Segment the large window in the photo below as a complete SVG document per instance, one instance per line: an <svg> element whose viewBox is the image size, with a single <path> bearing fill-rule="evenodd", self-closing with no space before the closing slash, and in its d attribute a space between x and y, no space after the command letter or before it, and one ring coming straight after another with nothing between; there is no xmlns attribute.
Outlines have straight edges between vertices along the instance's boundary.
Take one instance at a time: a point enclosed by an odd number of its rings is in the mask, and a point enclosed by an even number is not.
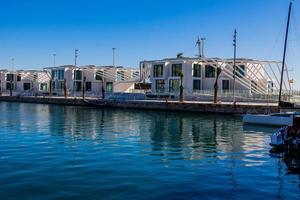
<svg viewBox="0 0 300 200"><path fill-rule="evenodd" d="M51 72L51 76L53 80L57 79L58 76L57 73L58 75L57 71L58 70L52 70Z"/></svg>
<svg viewBox="0 0 300 200"><path fill-rule="evenodd" d="M63 80L64 78L64 70L58 70L58 80Z"/></svg>
<svg viewBox="0 0 300 200"><path fill-rule="evenodd" d="M118 81L122 81L125 80L125 72L123 71L117 71L117 79Z"/></svg>
<svg viewBox="0 0 300 200"><path fill-rule="evenodd" d="M173 79L169 80L169 92L172 93L178 93L180 89L180 80L178 79Z"/></svg>
<svg viewBox="0 0 300 200"><path fill-rule="evenodd" d="M199 64L194 64L193 67L193 77L201 77L201 65Z"/></svg>
<svg viewBox="0 0 300 200"><path fill-rule="evenodd" d="M193 80L193 90L201 90L201 80Z"/></svg>
<svg viewBox="0 0 300 200"><path fill-rule="evenodd" d="M172 76L174 77L178 77L182 75L182 64L172 64Z"/></svg>
<svg viewBox="0 0 300 200"><path fill-rule="evenodd" d="M103 73L103 71L102 70L98 70L97 72L96 70L95 79L96 80L102 81Z"/></svg>
<svg viewBox="0 0 300 200"><path fill-rule="evenodd" d="M236 67L236 76L240 78L245 77L245 73L246 75L245 70L246 69L245 65L240 65Z"/></svg>
<svg viewBox="0 0 300 200"><path fill-rule="evenodd" d="M227 92L230 88L230 81L228 80L222 80L222 90L225 91L227 90Z"/></svg>
<svg viewBox="0 0 300 200"><path fill-rule="evenodd" d="M82 71L78 70L75 70L75 80L82 80Z"/></svg>
<svg viewBox="0 0 300 200"><path fill-rule="evenodd" d="M7 74L6 81L14 81L14 74Z"/></svg>
<svg viewBox="0 0 300 200"><path fill-rule="evenodd" d="M20 82L21 80L21 74L18 74L17 77L17 81Z"/></svg>
<svg viewBox="0 0 300 200"><path fill-rule="evenodd" d="M24 91L30 90L31 88L31 84L29 83L24 83L23 86Z"/></svg>
<svg viewBox="0 0 300 200"><path fill-rule="evenodd" d="M92 89L92 83L90 82L86 82L85 89L87 91L91 91Z"/></svg>
<svg viewBox="0 0 300 200"><path fill-rule="evenodd" d="M214 66L210 65L206 65L205 68L205 77L208 78L215 78L216 76L216 70Z"/></svg>
<svg viewBox="0 0 300 200"><path fill-rule="evenodd" d="M75 91L77 91L77 92L82 90L82 82L80 81L76 81L75 84Z"/></svg>
<svg viewBox="0 0 300 200"><path fill-rule="evenodd" d="M107 82L106 85L106 92L111 93L113 92L113 82Z"/></svg>
<svg viewBox="0 0 300 200"><path fill-rule="evenodd" d="M40 86L40 91L47 91L47 83L41 83Z"/></svg>
<svg viewBox="0 0 300 200"><path fill-rule="evenodd" d="M9 90L13 90L14 88L14 83L7 82L6 85L6 89Z"/></svg>
<svg viewBox="0 0 300 200"><path fill-rule="evenodd" d="M165 88L165 84L164 80L156 80L156 92L159 93L164 93Z"/></svg>
<svg viewBox="0 0 300 200"><path fill-rule="evenodd" d="M163 77L163 65L154 65L153 68L153 77Z"/></svg>

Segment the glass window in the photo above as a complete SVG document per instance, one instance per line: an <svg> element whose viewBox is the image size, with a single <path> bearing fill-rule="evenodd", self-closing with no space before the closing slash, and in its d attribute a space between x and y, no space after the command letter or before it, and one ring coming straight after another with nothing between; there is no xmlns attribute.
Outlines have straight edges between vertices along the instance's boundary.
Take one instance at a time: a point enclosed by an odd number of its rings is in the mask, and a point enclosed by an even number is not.
<svg viewBox="0 0 300 200"><path fill-rule="evenodd" d="M75 84L75 91L81 91L82 89L82 82L80 81L76 81Z"/></svg>
<svg viewBox="0 0 300 200"><path fill-rule="evenodd" d="M107 82L106 85L106 92L110 93L113 92L113 82Z"/></svg>
<svg viewBox="0 0 300 200"><path fill-rule="evenodd" d="M176 79L172 79L170 80L169 81L169 92L171 93L175 93L179 92L180 88L180 80Z"/></svg>
<svg viewBox="0 0 300 200"><path fill-rule="evenodd" d="M31 88L31 84L29 83L24 83L23 86L24 91L32 89Z"/></svg>
<svg viewBox="0 0 300 200"><path fill-rule="evenodd" d="M41 83L40 86L40 91L47 91L47 83Z"/></svg>
<svg viewBox="0 0 300 200"><path fill-rule="evenodd" d="M87 91L91 91L92 89L92 83L90 82L86 82L85 90Z"/></svg>
<svg viewBox="0 0 300 200"><path fill-rule="evenodd" d="M214 66L210 65L206 65L205 68L205 77L208 78L215 78L216 76L216 70Z"/></svg>
<svg viewBox="0 0 300 200"><path fill-rule="evenodd" d="M63 80L64 78L64 70L58 70L58 80Z"/></svg>
<svg viewBox="0 0 300 200"><path fill-rule="evenodd" d="M14 74L7 74L6 80L9 81L14 81Z"/></svg>
<svg viewBox="0 0 300 200"><path fill-rule="evenodd" d="M134 78L138 78L139 77L139 73L140 72L136 71L132 73L132 77Z"/></svg>
<svg viewBox="0 0 300 200"><path fill-rule="evenodd" d="M57 70L52 70L51 72L51 76L53 80L57 79Z"/></svg>
<svg viewBox="0 0 300 200"><path fill-rule="evenodd" d="M181 76L182 72L182 64L172 64L172 75L173 77L177 77Z"/></svg>
<svg viewBox="0 0 300 200"><path fill-rule="evenodd" d="M193 77L201 77L201 65L199 64L194 64L193 67Z"/></svg>
<svg viewBox="0 0 300 200"><path fill-rule="evenodd" d="M78 70L75 70L75 80L82 80L82 71Z"/></svg>
<svg viewBox="0 0 300 200"><path fill-rule="evenodd" d="M123 71L117 71L117 80L120 81L125 80L125 72Z"/></svg>
<svg viewBox="0 0 300 200"><path fill-rule="evenodd" d="M17 81L20 82L21 80L21 74L18 74L17 77Z"/></svg>
<svg viewBox="0 0 300 200"><path fill-rule="evenodd" d="M154 65L153 68L153 77L163 77L163 65Z"/></svg>
<svg viewBox="0 0 300 200"><path fill-rule="evenodd" d="M14 88L14 83L7 82L6 85L6 89L9 90L13 90Z"/></svg>
<svg viewBox="0 0 300 200"><path fill-rule="evenodd" d="M236 76L240 78L245 77L245 73L246 75L245 70L246 69L245 65L240 65L236 67Z"/></svg>
<svg viewBox="0 0 300 200"><path fill-rule="evenodd" d="M165 88L165 84L164 80L156 80L156 92L159 93L164 93Z"/></svg>
<svg viewBox="0 0 300 200"><path fill-rule="evenodd" d="M201 90L201 80L193 80L193 90Z"/></svg>
<svg viewBox="0 0 300 200"><path fill-rule="evenodd" d="M222 80L222 90L229 90L230 88L230 84L229 80Z"/></svg>
<svg viewBox="0 0 300 200"><path fill-rule="evenodd" d="M95 79L95 80L99 80L102 81L103 73L103 71L102 70L98 70L97 72L96 70Z"/></svg>

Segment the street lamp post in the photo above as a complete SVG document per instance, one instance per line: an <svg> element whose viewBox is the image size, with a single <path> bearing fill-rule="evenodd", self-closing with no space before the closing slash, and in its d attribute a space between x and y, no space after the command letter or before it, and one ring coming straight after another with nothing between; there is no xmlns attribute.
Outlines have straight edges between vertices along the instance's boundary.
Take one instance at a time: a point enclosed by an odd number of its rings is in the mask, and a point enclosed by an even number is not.
<svg viewBox="0 0 300 200"><path fill-rule="evenodd" d="M76 97L76 88L77 90L76 85L76 74L77 70L76 72L77 68L77 64L78 52L79 50L75 48L75 56L74 54L75 58L74 57L75 61L75 64L74 77L73 92L74 97Z"/></svg>
<svg viewBox="0 0 300 200"><path fill-rule="evenodd" d="M115 54L116 48L112 48L113 54L113 67L115 67Z"/></svg>
<svg viewBox="0 0 300 200"><path fill-rule="evenodd" d="M236 104L235 94L235 90L236 74L236 55L237 39L237 32L235 29L234 33L233 40L234 53L233 66L233 104Z"/></svg>

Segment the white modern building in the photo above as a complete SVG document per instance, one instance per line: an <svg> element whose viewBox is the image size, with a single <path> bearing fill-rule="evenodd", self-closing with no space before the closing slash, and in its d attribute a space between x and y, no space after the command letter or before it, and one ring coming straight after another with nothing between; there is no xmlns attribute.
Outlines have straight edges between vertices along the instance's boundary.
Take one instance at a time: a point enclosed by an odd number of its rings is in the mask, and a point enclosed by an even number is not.
<svg viewBox="0 0 300 200"><path fill-rule="evenodd" d="M24 94L37 95L41 93L44 93L48 91L49 85L50 77L47 72L38 70L20 70L14 71L4 70L0 70L0 77L1 85L0 83L2 93L10 93L11 90L14 95L20 95Z"/></svg>
<svg viewBox="0 0 300 200"><path fill-rule="evenodd" d="M134 89L134 83L139 80L139 69L121 67L105 66L101 66L89 65L80 67L76 67L72 65L65 65L67 66L62 66L46 68L44 69L51 74L52 88L53 93L57 94L62 95L64 86L65 83L68 95L81 95L83 90L83 85L88 97L89 95L91 96L100 95L104 91L105 93L122 92L127 92L132 89Z"/></svg>
<svg viewBox="0 0 300 200"><path fill-rule="evenodd" d="M279 62L263 61L248 59L236 59L235 76L234 75L233 59L209 58L191 58L178 56L180 57L170 58L160 60L144 61L140 63L143 79L150 78L152 94L178 94L180 87L180 76L183 75L183 86L185 95L191 95L205 93L212 93L217 78L217 74L219 71L218 88L220 92L232 92L234 90L241 93L262 94L266 94L278 90L279 86L278 78L278 74L274 73L273 67L280 64ZM286 90L290 90L290 85L284 84Z"/></svg>

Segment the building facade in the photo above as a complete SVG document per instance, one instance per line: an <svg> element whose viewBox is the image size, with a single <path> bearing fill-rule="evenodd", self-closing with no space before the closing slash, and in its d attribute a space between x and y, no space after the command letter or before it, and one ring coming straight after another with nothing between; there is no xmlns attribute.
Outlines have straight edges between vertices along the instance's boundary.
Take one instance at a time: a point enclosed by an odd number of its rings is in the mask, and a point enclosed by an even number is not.
<svg viewBox="0 0 300 200"><path fill-rule="evenodd" d="M141 62L141 68L148 70L149 77L151 84L151 90L153 94L178 94L180 89L180 76L183 75L183 86L185 95L192 95L196 93L211 93L214 89L216 81L220 92L232 92L233 90L245 93L249 93L266 94L274 89L273 79L268 78L265 69L265 63L259 61L248 59L236 59L235 70L234 68L233 59L207 58L193 58L180 57L176 58L172 58L160 60L146 61ZM147 74L147 72L143 72L143 74ZM219 75L217 80L217 74Z"/></svg>
<svg viewBox="0 0 300 200"><path fill-rule="evenodd" d="M43 71L35 70L20 70L14 71L4 70L0 70L1 90L4 93L10 93L11 90L13 94L18 95L26 94L37 95L40 93L44 93L48 91L50 77L47 72Z"/></svg>

